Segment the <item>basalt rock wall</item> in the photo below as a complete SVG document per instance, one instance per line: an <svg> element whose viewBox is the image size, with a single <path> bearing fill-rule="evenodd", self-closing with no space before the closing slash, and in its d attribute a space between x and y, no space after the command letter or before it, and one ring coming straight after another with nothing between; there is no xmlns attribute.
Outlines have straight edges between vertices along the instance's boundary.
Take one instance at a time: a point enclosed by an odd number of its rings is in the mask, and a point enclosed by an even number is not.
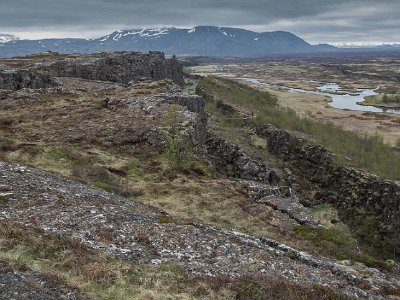
<svg viewBox="0 0 400 300"><path fill-rule="evenodd" d="M273 170L263 163L252 159L243 151L239 145L212 134L208 134L206 145L208 156L212 163L217 169L222 170L234 177L251 180L261 181L267 184L276 185L280 180L279 176Z"/></svg>
<svg viewBox="0 0 400 300"><path fill-rule="evenodd" d="M121 53L107 53L95 58L87 60L86 59L80 60L69 59L56 62L48 67L48 72L55 77L73 77L91 80L96 80L116 82L126 84L132 81L136 81L142 78L157 80L168 78L179 84L183 84L183 72L182 67L176 59L165 59L164 54L160 52L141 53L135 52L123 52Z"/></svg>
<svg viewBox="0 0 400 300"><path fill-rule="evenodd" d="M400 186L394 182L385 180L377 176L347 167L339 166L333 160L335 154L324 147L312 144L286 131L278 129L270 125L257 127L256 133L267 140L269 152L288 162L302 173L304 177L317 187L313 203L330 203L338 209L343 220L352 226L357 236L363 241L373 247L381 249L383 254L389 257L400 253Z"/></svg>
<svg viewBox="0 0 400 300"><path fill-rule="evenodd" d="M183 74L182 65L175 59L166 59L163 53L159 52L142 53L134 52L120 52L118 53L105 53L93 55L85 55L61 58L53 61L50 59L42 62L38 62L23 69L13 69L8 68L0 69L0 89L13 90L18 90L24 88L30 88L34 89L52 87L56 85L54 77L70 77L91 80L107 81L126 84L144 79L144 78L152 80L170 79L179 84L183 84Z"/></svg>
<svg viewBox="0 0 400 300"><path fill-rule="evenodd" d="M9 90L17 90L25 88L38 89L43 88L52 87L57 85L53 79L47 74L40 73L33 69L22 69L18 70L0 70L0 89Z"/></svg>

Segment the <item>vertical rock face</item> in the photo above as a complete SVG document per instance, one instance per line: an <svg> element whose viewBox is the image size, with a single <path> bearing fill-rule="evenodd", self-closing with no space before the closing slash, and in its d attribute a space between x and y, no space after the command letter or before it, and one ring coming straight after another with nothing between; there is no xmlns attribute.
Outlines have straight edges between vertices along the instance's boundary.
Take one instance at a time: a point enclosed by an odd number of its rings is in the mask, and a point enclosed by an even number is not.
<svg viewBox="0 0 400 300"><path fill-rule="evenodd" d="M64 57L54 62L49 63L43 62L36 62L34 66L29 66L25 69L9 70L0 71L0 89L4 89L17 90L23 88L43 88L56 86L52 78L57 77L71 77L92 80L108 81L125 84L145 78L152 80L170 79L179 84L183 84L183 72L182 67L176 59L166 59L163 53L159 52L142 53L134 52L120 52L118 53L104 53L92 55L85 55L69 57Z"/></svg>
<svg viewBox="0 0 400 300"><path fill-rule="evenodd" d="M189 110L187 111L197 114L197 115L193 124L192 141L194 145L205 145L207 138L207 128L208 116L205 111L205 102L203 98L199 96L193 95L178 94L172 97L172 103L174 103L185 107Z"/></svg>
<svg viewBox="0 0 400 300"><path fill-rule="evenodd" d="M121 53L103 54L98 57L87 60L85 56L83 59L70 59L57 62L48 66L48 72L55 77L70 77L81 78L91 80L96 80L116 82L126 84L132 81L136 81L141 78L145 78L153 80L159 80L167 78L171 79L176 83L183 84L183 75L182 66L174 59L165 59L164 54L160 52L151 52L147 54L134 52L123 52Z"/></svg>
<svg viewBox="0 0 400 300"><path fill-rule="evenodd" d="M253 160L237 145L222 138L209 134L206 144L209 159L210 159L215 167L221 170L224 169L229 169L230 175L244 179L255 180L274 185L277 184L280 179L276 173L263 163Z"/></svg>
<svg viewBox="0 0 400 300"><path fill-rule="evenodd" d="M377 176L369 174L347 167L336 166L333 162L334 154L325 147L312 145L283 130L277 129L270 125L257 128L257 134L267 139L269 151L279 157L289 162L302 173L305 178L317 186L319 191L315 194L314 203L330 203L337 207L344 221L351 225L359 238L373 247L381 249L382 254L399 255L400 251L400 186L394 182L384 180Z"/></svg>
<svg viewBox="0 0 400 300"><path fill-rule="evenodd" d="M55 86L56 85L50 76L46 74L42 74L33 69L29 69L27 70L24 69L20 70L9 70L5 71L0 69L0 89L13 90L18 90L24 88L29 88L36 89Z"/></svg>

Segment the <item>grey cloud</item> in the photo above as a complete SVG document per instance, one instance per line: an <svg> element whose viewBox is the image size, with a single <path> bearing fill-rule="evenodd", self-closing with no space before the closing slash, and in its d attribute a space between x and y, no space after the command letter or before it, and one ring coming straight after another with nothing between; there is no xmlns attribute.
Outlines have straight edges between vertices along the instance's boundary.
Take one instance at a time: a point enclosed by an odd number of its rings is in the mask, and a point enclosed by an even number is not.
<svg viewBox="0 0 400 300"><path fill-rule="evenodd" d="M335 0L246 0L199 0L195 1L181 0L151 0L143 1L121 0L108 1L104 0L35 0L1 0L0 5L0 32L71 31L77 31L84 36L101 30L127 28L137 28L162 24L183 27L195 25L214 25L243 27L260 31L269 30L286 30L291 31L312 42L330 42L351 41L355 39L359 41L367 41L380 39L400 41L400 19L398 15L400 8L400 0Z"/></svg>

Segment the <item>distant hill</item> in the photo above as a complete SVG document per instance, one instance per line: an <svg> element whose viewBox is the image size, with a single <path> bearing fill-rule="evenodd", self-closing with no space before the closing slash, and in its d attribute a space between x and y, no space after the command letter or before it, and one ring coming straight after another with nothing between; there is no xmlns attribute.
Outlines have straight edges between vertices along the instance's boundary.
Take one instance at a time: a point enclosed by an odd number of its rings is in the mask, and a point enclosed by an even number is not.
<svg viewBox="0 0 400 300"><path fill-rule="evenodd" d="M280 31L259 33L247 30L236 28L208 26L199 26L188 29L182 29L171 27L166 27L151 29L123 30L114 32L106 36L96 39L59 39L25 40L7 39L0 49L0 57L9 57L29 54L46 51L55 51L65 53L92 53L102 51L143 51L158 50L170 54L194 56L259 57L274 54L289 54L322 52L335 50L335 47L328 45L312 45L292 33Z"/></svg>

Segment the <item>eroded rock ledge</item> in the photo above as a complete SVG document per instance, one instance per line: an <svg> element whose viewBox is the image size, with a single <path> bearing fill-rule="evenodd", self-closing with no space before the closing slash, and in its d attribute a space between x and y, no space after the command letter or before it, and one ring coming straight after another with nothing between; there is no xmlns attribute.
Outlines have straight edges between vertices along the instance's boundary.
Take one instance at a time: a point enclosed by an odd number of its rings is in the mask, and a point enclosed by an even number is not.
<svg viewBox="0 0 400 300"><path fill-rule="evenodd" d="M40 63L36 62L30 65L26 64L21 67L0 66L0 89L11 90L16 90L24 88L29 88L36 89L56 86L55 77L69 77L113 82L127 84L132 81L136 81L146 78L152 80L170 79L179 84L183 84L183 72L182 67L176 59L166 59L163 53L159 52L142 53L136 52L119 52L115 53L104 53L88 55L70 56L62 56L56 60L46 61L45 59Z"/></svg>
<svg viewBox="0 0 400 300"><path fill-rule="evenodd" d="M256 131L258 135L267 139L268 150L280 158L290 163L293 167L298 169L306 179L316 185L317 189L313 203L330 203L339 209L340 217L347 223L351 225L355 232L361 240L391 255L400 253L400 186L394 182L386 180L374 175L362 172L353 168L338 166L333 162L334 153L322 146L312 144L286 131L278 129L271 125L259 126Z"/></svg>

